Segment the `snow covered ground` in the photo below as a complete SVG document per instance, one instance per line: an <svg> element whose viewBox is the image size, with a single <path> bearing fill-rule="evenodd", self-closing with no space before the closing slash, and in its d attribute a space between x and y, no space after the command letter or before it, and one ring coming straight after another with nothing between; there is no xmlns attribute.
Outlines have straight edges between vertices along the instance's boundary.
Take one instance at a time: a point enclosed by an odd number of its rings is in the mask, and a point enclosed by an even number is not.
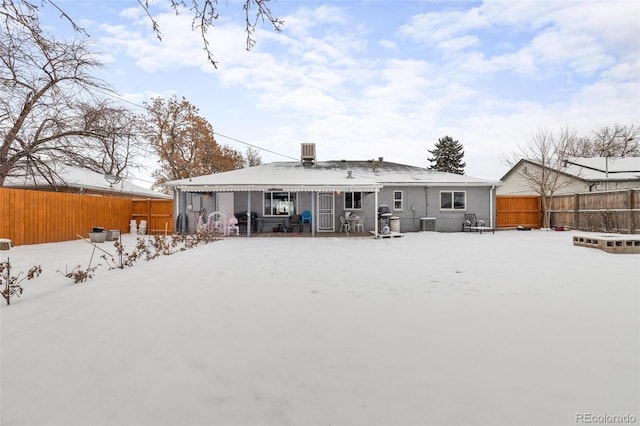
<svg viewBox="0 0 640 426"><path fill-rule="evenodd" d="M397 239L345 238L230 238L122 270L97 269L95 278L78 285L55 271L88 264L92 247L83 241L17 247L0 255L10 257L15 272L40 263L44 270L42 277L24 283L24 296L1 308L1 425L528 425L576 425L589 416L633 416L639 424L639 285L640 255L609 254L596 249L572 246L572 232L536 231L503 231L494 233L413 233ZM125 245L132 249L135 238L124 234ZM99 246L112 251L108 242Z"/></svg>

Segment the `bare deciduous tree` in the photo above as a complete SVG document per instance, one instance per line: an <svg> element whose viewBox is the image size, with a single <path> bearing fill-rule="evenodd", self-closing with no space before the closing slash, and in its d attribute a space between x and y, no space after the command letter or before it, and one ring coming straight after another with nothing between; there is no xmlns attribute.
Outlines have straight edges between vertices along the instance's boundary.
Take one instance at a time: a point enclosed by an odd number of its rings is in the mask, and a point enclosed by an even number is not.
<svg viewBox="0 0 640 426"><path fill-rule="evenodd" d="M527 143L518 146L518 151L514 153L510 159L506 157L505 162L513 166L523 160L528 160L527 164L515 170L541 198L543 214L543 226L547 229L550 225L549 199L562 188L570 184L569 180L564 179L560 171L563 165L564 156L568 146L575 142L577 137L575 132L565 128L555 135L550 130L544 129L538 130Z"/></svg>
<svg viewBox="0 0 640 426"><path fill-rule="evenodd" d="M168 0L172 9L177 15L186 9L193 14L192 25L192 30L200 32L204 50L210 63L217 68L217 63L211 50L207 35L209 29L213 27L219 18L219 12L218 0L191 0L187 2L186 0ZM258 24L259 23L269 22L276 31L280 32L284 22L276 17L272 12L269 6L270 0L243 0L243 9L245 18L246 48L248 51L257 43L253 37ZM161 30L150 9L152 3L148 0L138 0L141 6L143 7L152 23L152 28L159 40L162 40Z"/></svg>
<svg viewBox="0 0 640 426"><path fill-rule="evenodd" d="M100 133L92 138L78 138L73 141L74 149L69 152L65 152L60 161L86 168L102 174L108 174L120 177L126 177L132 169L139 168L138 159L143 153L141 139L142 124L139 117L127 109L120 106L113 105L107 101L102 101L94 105L84 105L78 106L83 112L86 128L100 129Z"/></svg>
<svg viewBox="0 0 640 426"><path fill-rule="evenodd" d="M165 0L176 14L185 13L192 14L193 18L191 24L192 30L200 32L204 50L210 63L217 68L217 63L214 59L214 55L210 47L208 32L214 26L219 17L219 7L218 0ZM254 34L259 23L270 23L276 32L280 32L284 22L274 15L269 6L270 0L243 0L242 7L244 14L246 38L246 49L250 50L255 44ZM27 0L2 0L2 6L11 9L18 9L22 8L28 11L24 16L31 25L39 25L37 15L40 6ZM161 41L162 33L159 25L154 16L152 8L161 2L146 0L137 0L150 19L152 30ZM69 16L54 0L40 0L40 5L49 4L60 12L62 18L68 21L75 31L86 35L85 29L77 25L73 17Z"/></svg>
<svg viewBox="0 0 640 426"><path fill-rule="evenodd" d="M262 164L262 160L258 149L257 149L250 146L246 149L245 154L245 167L249 167L256 166Z"/></svg>
<svg viewBox="0 0 640 426"><path fill-rule="evenodd" d="M519 146L517 151L512 153L510 157L503 157L503 162L513 167L520 161L526 160L530 163L526 166L520 167L515 170L524 180L541 198L544 215L543 222L545 227L550 227L550 213L548 207L548 200L560 190L570 184L570 180L564 179L561 170L565 167L564 160L568 160L572 157L623 157L640 155L640 128L634 125L622 125L616 124L612 126L605 126L594 132L592 137L579 137L576 131L564 128L556 136L550 130L540 130L525 144Z"/></svg>
<svg viewBox="0 0 640 426"><path fill-rule="evenodd" d="M178 100L175 96L165 102L163 98L153 98L150 104L145 104L147 110L145 134L159 158L160 169L152 173L156 179L154 187L163 190L161 185L168 181L242 168L245 161L241 153L227 146L221 146L216 142L211 124L205 119L199 115L199 110L185 99Z"/></svg>
<svg viewBox="0 0 640 426"><path fill-rule="evenodd" d="M3 3L0 16L0 187L8 176L23 176L34 177L38 175L55 180L55 161L66 157L77 149L73 142L81 138L101 138L108 129L99 127L97 122L87 118L87 106L93 103L92 90L109 90L109 86L91 74L101 66L84 41L61 42L41 32L36 9L29 7L22 8L10 1ZM99 107L94 105L93 109L98 111Z"/></svg>
<svg viewBox="0 0 640 426"><path fill-rule="evenodd" d="M611 126L605 126L594 132L592 137L585 137L577 138L567 149L566 155L577 157L621 157L640 156L640 127L633 125L621 125L617 123Z"/></svg>

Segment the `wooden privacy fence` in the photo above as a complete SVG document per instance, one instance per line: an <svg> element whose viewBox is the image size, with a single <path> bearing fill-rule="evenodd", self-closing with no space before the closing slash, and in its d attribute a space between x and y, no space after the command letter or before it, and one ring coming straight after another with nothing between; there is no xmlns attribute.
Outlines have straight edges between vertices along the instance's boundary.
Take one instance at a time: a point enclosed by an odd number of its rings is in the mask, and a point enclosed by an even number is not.
<svg viewBox="0 0 640 426"><path fill-rule="evenodd" d="M540 197L536 196L497 196L496 199L497 228L508 228L520 226L535 228L540 228L542 224L541 220L542 216Z"/></svg>
<svg viewBox="0 0 640 426"><path fill-rule="evenodd" d="M14 245L21 245L65 241L77 239L76 234L84 236L95 227L102 227L106 230L117 229L124 233L129 232L130 220L144 216L148 223L147 233L157 232L153 220L162 216L162 232L165 232L165 222L169 223L166 228L168 233L173 233L173 200L142 200L53 192L0 188L0 238L10 238ZM134 205L136 210L134 217Z"/></svg>
<svg viewBox="0 0 640 426"><path fill-rule="evenodd" d="M637 233L640 222L640 189L627 189L625 190L585 193L552 197L549 203L551 215L551 226L558 227L567 227L587 231L630 233Z"/></svg>
<svg viewBox="0 0 640 426"><path fill-rule="evenodd" d="M134 199L132 206L132 218L136 219L138 226L141 220L145 220L147 224L147 233L154 234L172 234L174 229L173 212L173 200L149 199Z"/></svg>

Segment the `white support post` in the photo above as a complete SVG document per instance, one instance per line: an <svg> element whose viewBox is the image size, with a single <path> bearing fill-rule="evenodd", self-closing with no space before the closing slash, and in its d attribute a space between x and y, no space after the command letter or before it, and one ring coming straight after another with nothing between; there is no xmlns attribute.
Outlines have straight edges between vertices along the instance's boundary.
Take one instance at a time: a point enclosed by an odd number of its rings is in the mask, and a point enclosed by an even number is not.
<svg viewBox="0 0 640 426"><path fill-rule="evenodd" d="M495 185L490 188L489 193L489 201L490 211L489 209L490 217L490 228L495 229L494 224L494 205L493 200L494 202L493 192L496 187L495 188Z"/></svg>
<svg viewBox="0 0 640 426"><path fill-rule="evenodd" d="M315 199L317 195L316 191L312 191L311 194L311 210L312 214L311 223L310 225L312 237L315 237L315 226L317 219L317 215L315 209Z"/></svg>
<svg viewBox="0 0 640 426"><path fill-rule="evenodd" d="M247 232L247 237L250 237L251 233L251 225L252 227L251 220L251 191L248 191L248 198L247 217L247 227L246 234Z"/></svg>
<svg viewBox="0 0 640 426"><path fill-rule="evenodd" d="M374 232L376 239L379 235L378 222L378 193L379 189L375 187L374 196L374 219L375 217L374 226Z"/></svg>

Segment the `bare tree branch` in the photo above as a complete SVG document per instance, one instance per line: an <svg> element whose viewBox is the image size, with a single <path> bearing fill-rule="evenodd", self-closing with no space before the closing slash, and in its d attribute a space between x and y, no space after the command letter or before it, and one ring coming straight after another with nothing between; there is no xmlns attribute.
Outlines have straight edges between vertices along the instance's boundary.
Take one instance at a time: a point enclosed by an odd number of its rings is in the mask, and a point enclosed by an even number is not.
<svg viewBox="0 0 640 426"><path fill-rule="evenodd" d="M55 174L51 172L57 162L63 162L81 152L79 140L86 141L102 138L108 132L115 133L105 122L98 126L88 120L88 109L83 106L93 103L97 109L101 105L95 102L94 90L110 91L109 85L92 76L101 65L84 41L61 42L43 34L39 26L36 7L11 2L0 14L3 30L0 35L0 114L0 187L8 176L17 176L34 173L46 178L50 182L55 182Z"/></svg>
<svg viewBox="0 0 640 426"><path fill-rule="evenodd" d="M193 16L191 26L193 31L198 30L203 44L203 48L209 62L217 69L217 64L208 37L208 30L213 27L220 16L219 9L218 0L191 0L188 6L185 0L169 0L170 6L177 15L181 13L183 9L188 9ZM243 4L243 9L245 16L246 49L250 50L255 46L256 42L253 37L259 23L270 23L273 28L276 32L281 32L284 22L276 17L270 9L268 3L272 0L245 0ZM144 9L152 24L152 29L160 41L162 37L160 27L150 9L151 6L148 0L138 0L139 5Z"/></svg>
<svg viewBox="0 0 640 426"><path fill-rule="evenodd" d="M572 144L576 137L576 133L567 128L560 131L557 136L547 129L541 129L534 133L529 141L518 146L518 150L511 161L516 161L514 165L521 161L525 161L516 169L516 173L522 177L529 187L541 197L543 212L543 226L548 228L550 224L549 199L560 190L570 184L570 180L565 179L560 171L563 165L564 156L568 146Z"/></svg>
<svg viewBox="0 0 640 426"><path fill-rule="evenodd" d="M157 179L153 187L163 190L162 184L167 181L231 170L243 167L245 161L242 154L227 146L221 146L216 142L211 124L205 119L199 115L199 110L185 99L178 99L174 96L166 102L161 98L154 98L150 104L145 104L147 112L144 122L146 123L146 137L158 155L160 168L152 174Z"/></svg>
<svg viewBox="0 0 640 426"><path fill-rule="evenodd" d="M50 4L56 9L60 12L60 17L63 19L68 21L74 30L75 31L83 34L89 38L89 34L86 32L85 28L78 26L72 18L52 0L47 0L49 4Z"/></svg>
<svg viewBox="0 0 640 426"><path fill-rule="evenodd" d="M177 16L184 9L188 9L193 16L192 23L192 30L199 30L205 53L209 62L217 69L217 64L208 39L208 30L215 26L215 22L219 19L219 9L218 0L191 0L189 5L183 0L166 0ZM68 22L75 31L85 36L89 36L85 29L77 25L73 19L53 0L41 0L41 7L26 0L2 0L2 6L0 10L0 16L6 15L13 19L19 19L21 24L28 28L39 29L38 11L43 5L48 4L55 8L60 13L60 17ZM268 22L276 32L281 32L284 22L275 16L268 5L271 0L245 0L242 7L245 15L246 49L251 50L256 44L254 37L258 24ZM138 4L142 7L151 22L152 30L161 42L163 38L160 26L151 11L152 3L148 0L137 0Z"/></svg>

